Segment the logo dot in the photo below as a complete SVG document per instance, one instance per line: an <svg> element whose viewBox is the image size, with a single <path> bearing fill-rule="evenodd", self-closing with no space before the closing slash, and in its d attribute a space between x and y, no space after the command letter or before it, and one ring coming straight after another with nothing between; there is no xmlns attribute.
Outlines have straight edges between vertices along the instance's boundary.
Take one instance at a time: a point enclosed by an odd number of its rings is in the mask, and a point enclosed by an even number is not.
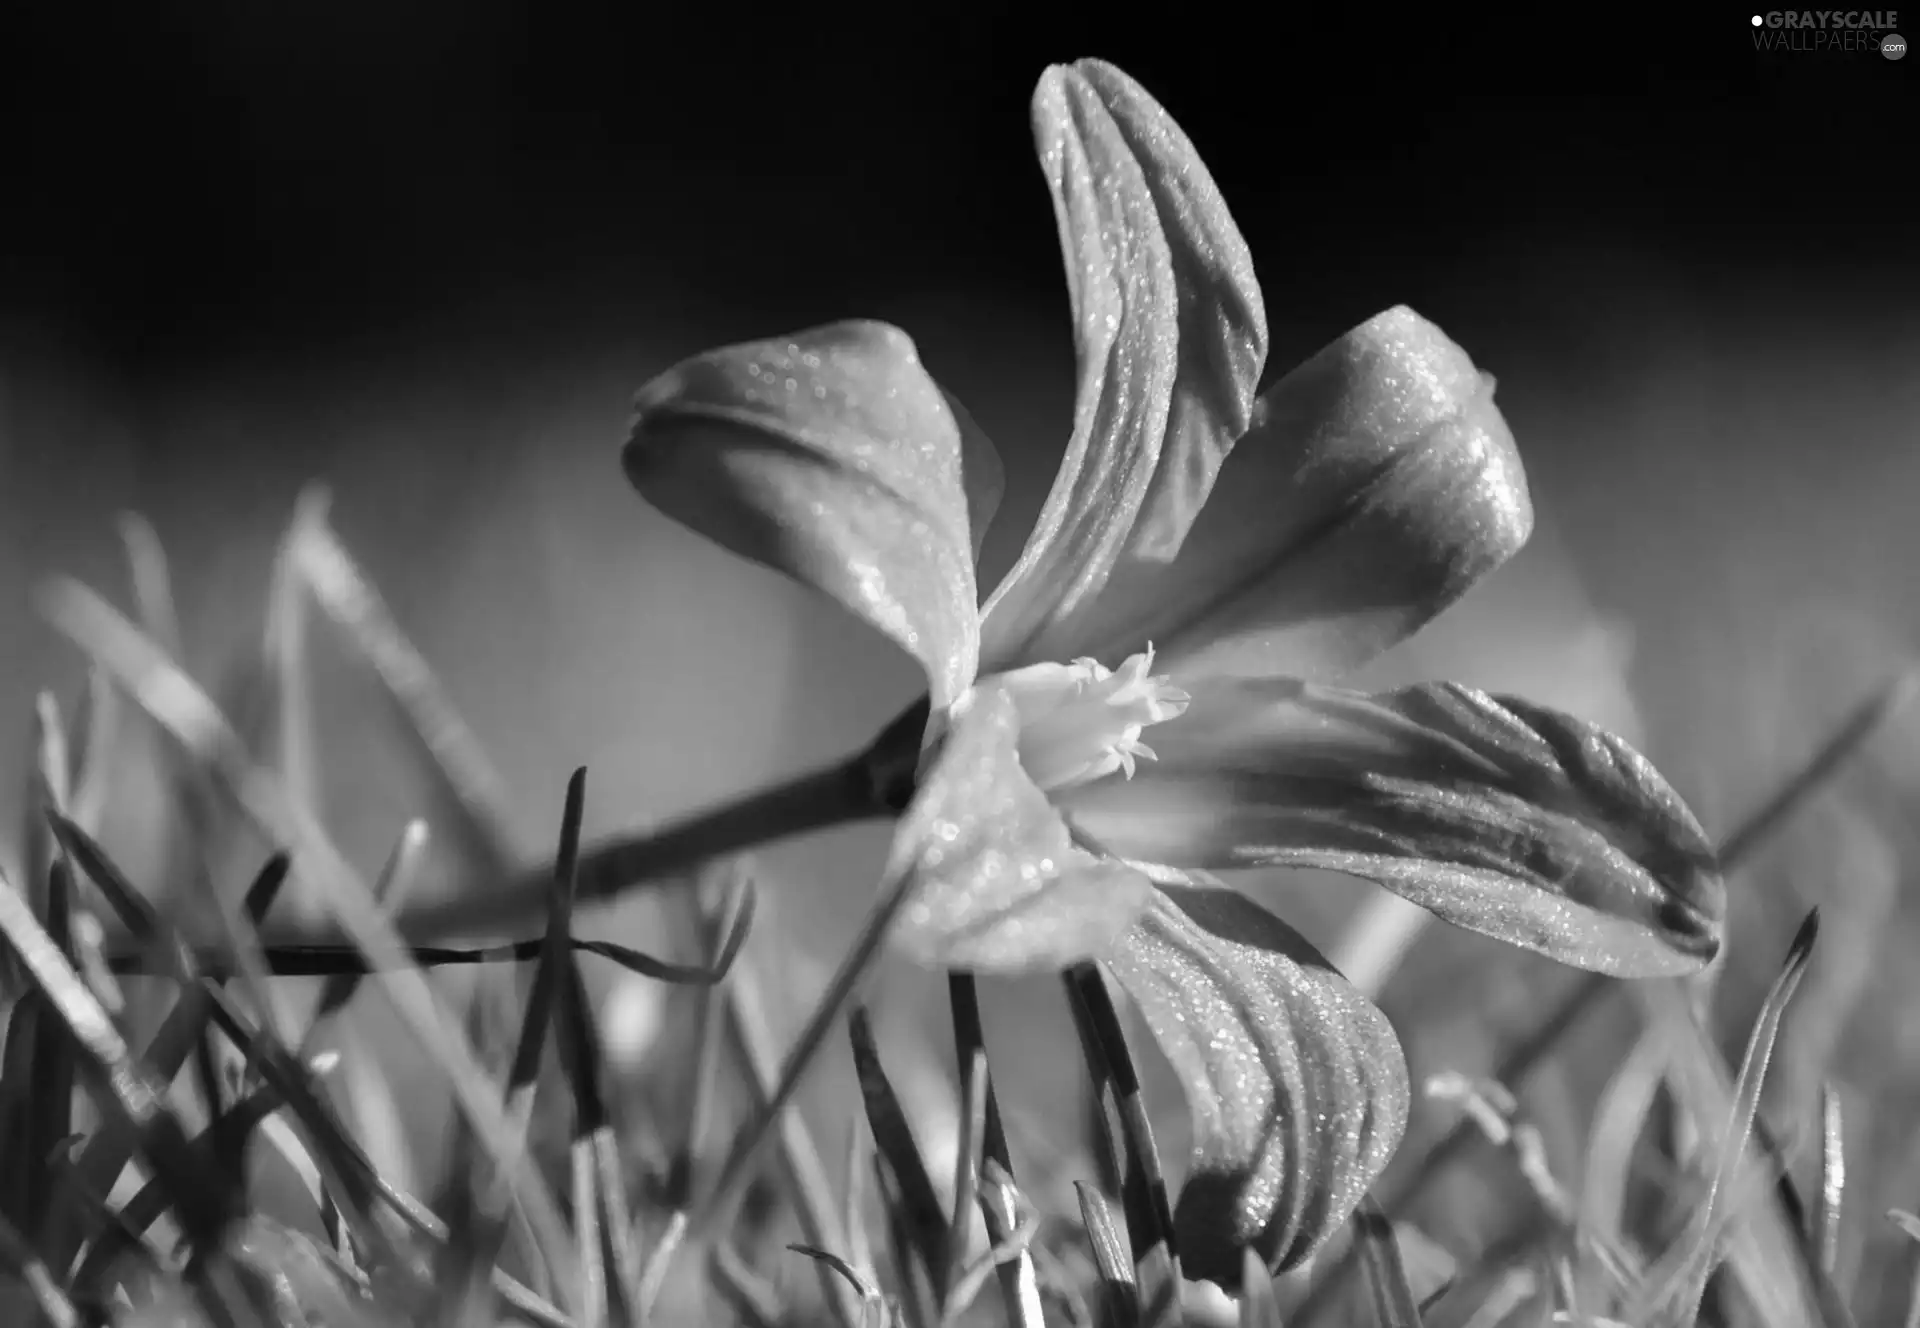
<svg viewBox="0 0 1920 1328"><path fill-rule="evenodd" d="M1761 27L1764 21L1762 15L1754 14L1751 19L1751 25L1755 27Z"/></svg>

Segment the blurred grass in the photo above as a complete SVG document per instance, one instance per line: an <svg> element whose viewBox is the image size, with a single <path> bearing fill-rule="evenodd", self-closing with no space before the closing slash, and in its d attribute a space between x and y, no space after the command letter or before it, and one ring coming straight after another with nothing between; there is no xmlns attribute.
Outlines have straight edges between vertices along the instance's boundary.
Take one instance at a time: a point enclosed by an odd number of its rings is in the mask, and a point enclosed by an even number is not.
<svg viewBox="0 0 1920 1328"><path fill-rule="evenodd" d="M9 354L0 402L4 641L0 641L0 751L29 754L33 695L50 683L64 712L78 710L85 676L32 620L27 588L57 570L129 599L111 519L123 507L150 514L167 551L188 671L221 684L260 647L273 552L300 486L317 474L332 482L340 534L500 767L499 836L524 861L546 852L568 771L594 769L585 834L652 822L849 748L913 694L913 670L789 591L656 519L618 482L613 457L631 387L686 349L766 330L725 313L688 325L574 345L463 342L454 365L321 364L299 374L215 367L204 380L133 395L85 366ZM1514 331L1469 310L1426 309L1493 370L1533 473L1544 527L1530 551L1366 681L1446 675L1575 710L1640 741L1717 829L1759 802L1914 646L1920 612L1909 594L1920 534L1887 495L1920 491L1912 328L1860 322L1835 309L1689 304L1660 273L1598 272L1568 311L1501 290ZM1836 1086L1850 1167L1834 1273L1863 1325L1899 1321L1912 1291L1912 1244L1883 1213L1920 1204L1920 1048L1910 878L1920 853L1920 718L1891 723L1761 852L1735 889L1728 960L1702 999L1722 1057L1737 1059L1793 930L1811 906L1822 910L1821 948L1786 1016L1759 1112L1812 1195L1821 1084ZM1674 1235L1675 1163L1698 1152L1689 1103L1653 1090L1646 1131L1628 1156L1590 1156L1588 1144L1620 1066L1660 1020L1645 1004L1617 998L1570 1033L1517 1097L1547 1165L1578 1199L1594 1186L1622 1196L1628 1235L1656 1251ZM1056 1069L1076 1030L1056 984L987 984L981 992L997 1097L1021 1194L1049 1220L1035 1260L1096 1276L1074 1184L1097 1174L1082 1085ZM1010 499L988 548L989 575L1010 560L1059 449L1071 376L1051 325L953 299L891 308L1009 456ZM418 889L444 889L464 869L392 708L335 637L309 640L317 807L342 855L371 877L413 816L436 814ZM1378 980L1416 1076L1489 1073L1579 976L1446 928L1426 927ZM766 910L746 949L775 1045L789 1042L872 895L882 836L856 828L766 854ZM695 990L643 992L589 969L598 1011L620 990L653 1027L605 1066L643 1248L656 1248L678 1203L671 1173L688 1131L684 1067L712 1035ZM360 993L334 1022L347 1063L324 1082L376 1171L412 1193L453 1197L447 1085ZM938 983L888 967L873 1034L941 1202L950 1204L965 1121ZM159 899L189 891L163 743L130 717L109 751L76 734L67 759L114 771L96 829L112 857ZM1538 1189L1488 1142L1399 1214L1402 1248L1423 1237L1470 1282L1536 1218ZM817 1307L826 1282L785 1244L806 1238L771 1175L749 1189L730 1285L751 1274L789 1307ZM1328 952L1341 953L1369 895L1335 877L1250 882ZM863 1106L849 1048L835 1039L797 1097L830 1173ZM593 920L593 932L695 962L700 938L690 920L644 902ZM550 1061L535 1099L534 1152L562 1193L572 1188L566 1082ZM699 1131L719 1149L753 1114L752 1071L724 1056ZM1143 1097L1176 1184L1186 1126L1166 1068L1142 1056ZM264 1150L246 1168L265 1214L312 1220L304 1183ZM658 1293L666 1322L706 1321L707 1270L693 1257ZM501 1082L523 1005L517 999L467 1020ZM1459 1119L1455 1108L1422 1102L1385 1192ZM243 885L273 844L239 833L209 863L216 880ZM150 1038L169 983L127 978L132 1045ZM436 998L456 1011L473 998L470 973L436 973ZM7 804L25 804L24 759L0 764ZM282 982L292 1015L314 1005L318 980ZM1754 1323L1739 1296L1714 1291L1706 1311ZM0 850L10 880L36 880L9 841ZM1317 333L1279 328L1275 346L1311 350ZM1300 1287L1282 1286L1276 1310L1291 1325ZM182 1129L205 1125L205 1104L185 1102Z"/></svg>

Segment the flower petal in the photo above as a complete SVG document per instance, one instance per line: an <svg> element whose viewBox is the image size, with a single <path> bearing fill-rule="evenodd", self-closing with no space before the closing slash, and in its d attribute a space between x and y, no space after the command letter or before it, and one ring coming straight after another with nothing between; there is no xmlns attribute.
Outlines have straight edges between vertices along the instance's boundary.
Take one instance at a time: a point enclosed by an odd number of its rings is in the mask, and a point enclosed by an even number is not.
<svg viewBox="0 0 1920 1328"><path fill-rule="evenodd" d="M1235 446L1204 510L1171 566L1142 570L1102 601L1082 646L1101 659L1122 657L1156 641L1164 665L1189 677L1224 674L1322 677L1354 667L1414 632L1526 544L1533 524L1525 473L1506 424L1492 400L1493 382L1438 328L1405 307L1388 310L1329 345L1261 395L1250 432Z"/></svg>
<svg viewBox="0 0 1920 1328"><path fill-rule="evenodd" d="M1204 501L1225 453L1246 428L1266 349L1265 316L1250 254L1204 164L1177 124L1139 85L1110 64L1084 61L1047 70L1034 94L1033 121L1037 148L1052 189L1075 321L1079 381L1074 430L1053 488L1018 563L988 603L985 653L993 668L1070 656L1076 626L1119 563L1170 559Z"/></svg>
<svg viewBox="0 0 1920 1328"><path fill-rule="evenodd" d="M1127 866L1099 858L1073 845L1059 813L1021 768L1017 753L1019 717L1011 695L987 682L969 694L952 714L952 722L895 834L889 877L906 870L921 878L893 930L892 942L926 965L1005 974L1053 971L1084 959L1103 957L1144 908L1153 890L1145 877Z"/></svg>
<svg viewBox="0 0 1920 1328"><path fill-rule="evenodd" d="M1071 821L1119 857L1207 868L1302 867L1327 869L1371 879L1453 923L1575 966L1627 978L1696 972L1716 954L1724 929L1725 893L1711 847L1687 806L1644 757L1618 738L1568 715L1450 683L1431 683L1376 695L1275 680L1200 685L1186 715L1153 729L1157 761L1142 765L1133 781L1109 780L1070 791L1061 799Z"/></svg>
<svg viewBox="0 0 1920 1328"><path fill-rule="evenodd" d="M1137 1003L1183 1084L1193 1116L1195 1152L1176 1210L1177 1235L1187 1275L1238 1288L1242 1250L1250 1244L1275 1271L1297 1267L1337 1230L1388 1163L1404 1132L1409 1104L1408 1071L1389 1021L1295 931L1248 899L1194 872L1194 885L1163 883L1153 905L1122 941L1107 965Z"/></svg>
<svg viewBox="0 0 1920 1328"><path fill-rule="evenodd" d="M723 348L686 360L642 388L622 462L630 481L654 507L700 534L827 594L915 655L925 667L935 708L951 703L974 679L979 648L970 510L982 527L991 510L998 458L963 470L963 446L970 430L976 454L985 437L961 418L921 366L912 340L897 328L875 322L843 322L778 339ZM984 485L976 497L962 487L970 474Z"/></svg>

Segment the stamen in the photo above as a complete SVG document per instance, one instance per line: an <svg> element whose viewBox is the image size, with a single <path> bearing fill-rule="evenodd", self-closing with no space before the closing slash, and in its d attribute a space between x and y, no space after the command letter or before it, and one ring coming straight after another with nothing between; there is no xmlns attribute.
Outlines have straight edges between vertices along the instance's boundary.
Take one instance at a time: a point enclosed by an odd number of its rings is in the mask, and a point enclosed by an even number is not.
<svg viewBox="0 0 1920 1328"><path fill-rule="evenodd" d="M1071 665L1043 664L1009 672L996 680L1012 694L1022 719L1020 755L1023 767L1043 790L1053 791L1120 773L1131 779L1139 759L1155 759L1152 749L1139 739L1144 728L1176 717L1186 710L1191 696L1164 677L1150 674L1154 651L1150 648L1128 658L1114 671L1089 658L1076 659Z"/></svg>

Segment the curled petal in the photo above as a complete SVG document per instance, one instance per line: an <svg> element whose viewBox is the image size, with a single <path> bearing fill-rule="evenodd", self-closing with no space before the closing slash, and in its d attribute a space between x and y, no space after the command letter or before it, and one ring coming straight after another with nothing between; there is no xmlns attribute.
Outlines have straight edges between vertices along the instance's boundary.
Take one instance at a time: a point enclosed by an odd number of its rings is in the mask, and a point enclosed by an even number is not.
<svg viewBox="0 0 1920 1328"><path fill-rule="evenodd" d="M959 707L895 835L889 875L906 870L920 879L892 934L893 941L919 962L932 966L1005 974L1053 971L1084 959L1103 957L1144 908L1153 888L1144 876L1125 865L1101 859L1073 845L1059 813L1019 765L1019 715L1010 695L989 684L974 690Z"/></svg>
<svg viewBox="0 0 1920 1328"><path fill-rule="evenodd" d="M1440 329L1403 306L1377 316L1317 353L1260 397L1251 429L1228 457L1212 496L1171 566L1143 572L1103 600L1087 646L1097 657L1121 657L1154 640L1166 664L1190 677L1212 674L1326 676L1358 666L1417 630L1525 544L1533 527L1526 477L1508 428L1492 399L1493 382Z"/></svg>
<svg viewBox="0 0 1920 1328"><path fill-rule="evenodd" d="M1199 153L1172 117L1133 80L1106 61L1083 60L1073 67L1103 102L1140 166L1168 244L1178 300L1178 362L1160 466L1135 525L1129 555L1162 562L1173 557L1207 498L1223 459L1248 427L1268 344L1264 306L1250 252Z"/></svg>
<svg viewBox="0 0 1920 1328"><path fill-rule="evenodd" d="M912 339L896 328L876 322L845 322L777 339L714 350L683 362L642 388L622 462L631 483L661 512L730 549L824 592L915 655L925 667L935 707L946 706L973 681L979 650L971 521L990 516L997 459L963 470L963 450L969 429L976 450L986 445L978 430L962 420L920 364ZM970 473L982 480L983 492L970 497L963 484Z"/></svg>
<svg viewBox="0 0 1920 1328"><path fill-rule="evenodd" d="M1163 879L1160 894L1107 963L1137 1004L1182 1082L1193 1116L1195 1153L1176 1208L1177 1235L1188 1274L1234 1290L1240 1281L1243 1249L1252 1246L1275 1272L1298 1266L1338 1229L1389 1161L1404 1132L1409 1104L1408 1074L1400 1047L1388 1020L1297 933L1250 900L1217 884L1172 884Z"/></svg>
<svg viewBox="0 0 1920 1328"><path fill-rule="evenodd" d="M1724 930L1725 894L1712 849L1687 806L1644 757L1617 737L1568 715L1447 682L1372 695L1276 680L1202 685L1185 717L1154 728L1157 761L1142 765L1133 781L1104 781L1066 794L1070 818L1119 856L1200 868L1309 867L1366 877L1453 923L1578 967L1628 978L1696 972L1716 954Z"/></svg>
<svg viewBox="0 0 1920 1328"><path fill-rule="evenodd" d="M1127 563L1170 559L1204 501L1223 456L1246 427L1266 348L1265 316L1249 253L1205 165L1171 117L1125 74L1100 61L1048 69L1034 94L1033 121L1037 149L1052 190L1075 321L1079 379L1074 429L1058 477L1019 562L988 603L985 652L992 668L1072 655L1079 627L1110 575Z"/></svg>

